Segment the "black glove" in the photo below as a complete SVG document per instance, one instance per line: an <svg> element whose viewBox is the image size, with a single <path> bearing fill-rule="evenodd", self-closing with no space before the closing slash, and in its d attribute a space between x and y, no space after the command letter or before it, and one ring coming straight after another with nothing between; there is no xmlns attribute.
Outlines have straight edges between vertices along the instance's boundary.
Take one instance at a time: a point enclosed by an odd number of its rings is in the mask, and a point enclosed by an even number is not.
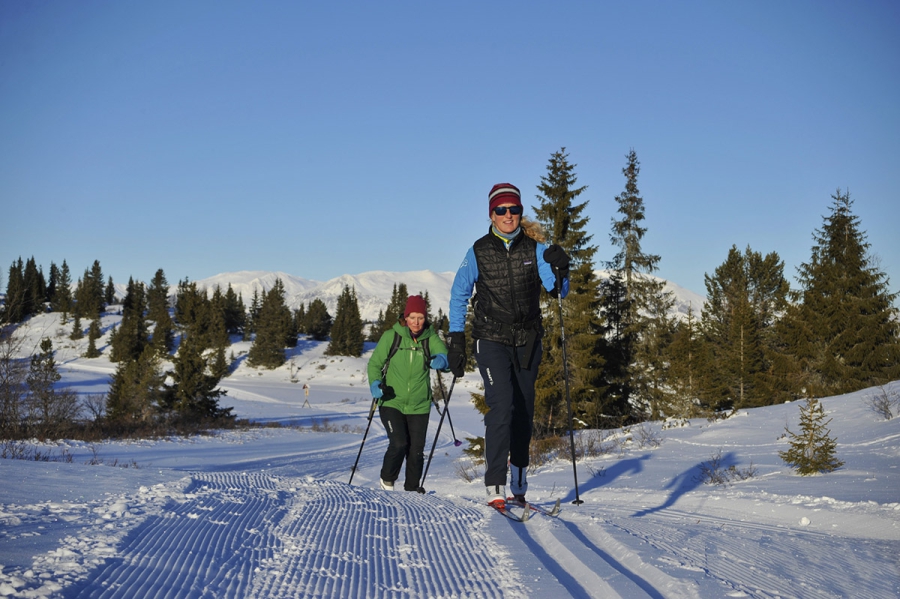
<svg viewBox="0 0 900 599"><path fill-rule="evenodd" d="M562 279L568 278L569 273L570 259L564 250L558 245L553 244L546 249L543 255L544 260L552 267L557 276L557 286L561 285ZM559 289L555 289L558 293Z"/></svg>
<svg viewBox="0 0 900 599"><path fill-rule="evenodd" d="M380 398L379 405L381 405L385 402L396 398L396 394L394 388L383 383L381 383L380 387L383 393Z"/></svg>
<svg viewBox="0 0 900 599"><path fill-rule="evenodd" d="M467 358L465 345L466 345L465 333L461 332L450 332L447 340L449 368L454 376L458 378L464 376Z"/></svg>

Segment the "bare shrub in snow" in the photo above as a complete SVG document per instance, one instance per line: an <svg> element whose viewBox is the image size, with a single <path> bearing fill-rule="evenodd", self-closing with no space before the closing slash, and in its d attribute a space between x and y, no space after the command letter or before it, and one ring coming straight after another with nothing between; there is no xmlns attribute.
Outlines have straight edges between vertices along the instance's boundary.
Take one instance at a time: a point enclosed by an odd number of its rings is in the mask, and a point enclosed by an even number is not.
<svg viewBox="0 0 900 599"><path fill-rule="evenodd" d="M900 412L900 394L895 390L880 384L877 391L869 395L865 396L864 400L869 408L875 413L887 420L892 419L896 413Z"/></svg>
<svg viewBox="0 0 900 599"><path fill-rule="evenodd" d="M725 459L722 454L722 450L720 450L707 461L700 464L700 474L695 477L696 480L704 484L726 486L735 482L746 480L753 477L757 474L757 470L753 465L752 460L748 467L741 469L734 464L725 465Z"/></svg>

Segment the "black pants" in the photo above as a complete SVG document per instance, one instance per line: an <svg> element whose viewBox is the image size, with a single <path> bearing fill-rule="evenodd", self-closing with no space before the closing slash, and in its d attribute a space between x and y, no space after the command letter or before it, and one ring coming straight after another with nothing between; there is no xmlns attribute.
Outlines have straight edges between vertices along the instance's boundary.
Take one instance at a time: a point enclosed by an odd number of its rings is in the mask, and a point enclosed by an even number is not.
<svg viewBox="0 0 900 599"><path fill-rule="evenodd" d="M396 409L386 406L381 406L379 411L381 420L388 434L389 445L384 457L381 473L381 479L392 483L398 479L404 459L406 460L406 467L404 489L408 491L416 491L419 487L424 465L424 451L426 434L429 420L429 414L407 415Z"/></svg>
<svg viewBox="0 0 900 599"><path fill-rule="evenodd" d="M507 485L508 462L520 467L527 467L530 462L529 455L535 403L535 384L542 353L539 339L529 369L522 366L529 364L525 346L516 348L495 342L478 339L475 345L475 358L483 379L485 391L485 401L489 410L485 416L485 456L486 466L484 482L486 486Z"/></svg>

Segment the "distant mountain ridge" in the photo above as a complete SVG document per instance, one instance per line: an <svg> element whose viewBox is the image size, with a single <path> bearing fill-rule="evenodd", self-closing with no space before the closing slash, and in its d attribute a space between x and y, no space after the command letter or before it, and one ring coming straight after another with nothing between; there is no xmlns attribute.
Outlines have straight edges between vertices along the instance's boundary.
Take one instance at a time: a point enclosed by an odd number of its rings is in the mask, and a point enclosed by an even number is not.
<svg viewBox="0 0 900 599"><path fill-rule="evenodd" d="M406 285L409 294L428 293L432 309L435 313L439 308L446 313L449 305L450 291L455 273L424 270L399 272L378 270L354 275L342 275L324 282L307 279L283 272L261 271L242 271L220 274L195 282L198 288L205 288L210 294L217 284L224 292L230 284L234 292L240 295L248 308L255 290L261 294L271 289L277 279L281 279L285 289L285 304L293 310L317 298L323 300L330 315L335 316L338 298L346 285L355 289L360 313L363 320L372 321L385 309L390 301L394 286L401 283ZM673 313L678 319L686 317L690 305L698 318L705 300L703 296L666 280L666 290L672 292L675 298ZM608 272L597 270L596 275L604 279L608 277ZM172 293L177 290L173 286Z"/></svg>

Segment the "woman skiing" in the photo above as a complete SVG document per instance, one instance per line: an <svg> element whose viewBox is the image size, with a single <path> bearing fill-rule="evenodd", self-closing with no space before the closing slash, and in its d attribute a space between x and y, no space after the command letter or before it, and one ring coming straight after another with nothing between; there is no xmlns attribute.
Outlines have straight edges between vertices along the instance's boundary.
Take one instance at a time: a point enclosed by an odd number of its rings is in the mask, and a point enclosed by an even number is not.
<svg viewBox="0 0 900 599"><path fill-rule="evenodd" d="M427 319L425 299L418 295L408 297L402 319L382 335L368 363L367 373L373 398L378 400L380 417L388 435L389 445L384 457L380 477L381 489L393 490L404 460L406 460L404 490L425 493L419 485L423 470L425 441L432 401L429 369L444 370L448 366L446 346Z"/></svg>

